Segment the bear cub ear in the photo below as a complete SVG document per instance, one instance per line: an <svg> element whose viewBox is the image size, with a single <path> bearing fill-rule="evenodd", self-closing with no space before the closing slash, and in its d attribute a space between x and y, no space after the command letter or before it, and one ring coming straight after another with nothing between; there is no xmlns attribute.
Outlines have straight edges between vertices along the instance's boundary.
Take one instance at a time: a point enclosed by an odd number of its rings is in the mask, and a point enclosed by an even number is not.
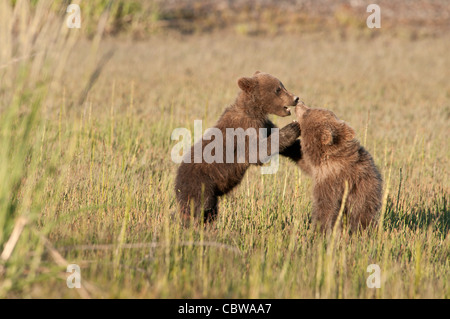
<svg viewBox="0 0 450 319"><path fill-rule="evenodd" d="M244 92L251 93L256 85L256 80L252 78L248 77L243 77L238 80L238 84L239 86Z"/></svg>
<svg viewBox="0 0 450 319"><path fill-rule="evenodd" d="M323 145L332 145L334 141L334 133L332 129L333 128L328 127L326 128L324 128L321 133L321 141Z"/></svg>
<svg viewBox="0 0 450 319"><path fill-rule="evenodd" d="M254 76L261 73L262 72L258 70L258 71L255 72L253 76Z"/></svg>
<svg viewBox="0 0 450 319"><path fill-rule="evenodd" d="M343 134L343 136L344 140L349 141L353 140L354 139L356 134L353 128L352 128L343 121L342 120L341 126Z"/></svg>

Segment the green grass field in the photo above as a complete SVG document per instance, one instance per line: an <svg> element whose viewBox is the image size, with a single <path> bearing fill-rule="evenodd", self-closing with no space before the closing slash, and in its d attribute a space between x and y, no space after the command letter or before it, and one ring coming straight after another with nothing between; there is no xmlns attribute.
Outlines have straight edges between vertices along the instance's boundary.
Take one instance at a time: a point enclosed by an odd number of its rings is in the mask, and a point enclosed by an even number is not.
<svg viewBox="0 0 450 319"><path fill-rule="evenodd" d="M2 33L0 55L0 274L0 298L450 298L449 136L450 132L450 37L446 35L413 39L390 34L388 29L377 30L378 36L372 37L355 33L342 38L340 32L251 37L228 32L164 37L159 34L142 41L131 41L124 36L101 40L101 29L90 41L78 35L77 30L61 27L59 20L48 15L35 13L36 21L46 20L41 26L19 28L17 38ZM310 106L331 109L356 130L358 139L371 153L384 178L385 201L381 226L374 231L350 236L346 234L325 237L310 228L312 181L289 161L281 158L279 171L273 175L261 175L258 167L251 167L238 189L220 200L220 214L216 223L204 228L196 226L185 228L170 216L176 209L173 187L177 165L171 161L170 152L176 141L170 139L173 129L180 127L193 128L194 120L203 120L203 129L213 125L225 107L233 102L238 92L237 78L253 74L258 69L279 77L288 89ZM81 289L69 289L66 284L68 263L81 266ZM369 289L366 284L369 264L378 264L381 270L381 289ZM272 118L280 127L293 120L293 116L286 118ZM4 31L12 20L5 14L0 25ZM18 16L27 19L29 12L18 10Z"/></svg>

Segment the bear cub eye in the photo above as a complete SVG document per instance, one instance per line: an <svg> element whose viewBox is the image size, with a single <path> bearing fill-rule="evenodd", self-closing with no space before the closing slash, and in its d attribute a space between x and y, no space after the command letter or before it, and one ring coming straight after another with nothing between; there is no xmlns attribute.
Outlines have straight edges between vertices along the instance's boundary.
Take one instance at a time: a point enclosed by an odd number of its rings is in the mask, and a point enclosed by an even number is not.
<svg viewBox="0 0 450 319"><path fill-rule="evenodd" d="M276 90L276 94L279 95L281 91L281 87L278 87Z"/></svg>

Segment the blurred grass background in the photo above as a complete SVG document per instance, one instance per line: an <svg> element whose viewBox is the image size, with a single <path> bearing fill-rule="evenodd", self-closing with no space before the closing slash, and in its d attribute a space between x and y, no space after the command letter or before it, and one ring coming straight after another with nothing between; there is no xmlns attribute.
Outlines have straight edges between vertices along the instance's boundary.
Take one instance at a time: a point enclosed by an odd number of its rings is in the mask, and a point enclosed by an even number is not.
<svg viewBox="0 0 450 319"><path fill-rule="evenodd" d="M448 144L450 111L448 8L443 1L380 2L383 28L374 31L365 27L365 1L264 1L256 3L245 1L80 1L82 29L68 29L65 24L67 1L17 1L0 2L0 225L0 297L5 298L131 298L215 298L449 298L449 150ZM287 88L311 106L330 108L356 130L360 139L373 156L385 179L384 223L378 232L351 236L324 237L310 230L311 180L283 158L277 175L262 176L257 168L250 169L240 187L221 200L219 221L207 228L183 228L168 216L175 210L173 182L177 166L170 159L172 129L179 127L193 128L194 119L203 119L203 129L213 125L226 106L232 103L238 91L236 79L258 70L279 76ZM66 287L66 266L72 263L81 265L82 290ZM382 289L367 289L367 266L371 263L381 265ZM281 127L293 118L272 118Z"/></svg>
<svg viewBox="0 0 450 319"><path fill-rule="evenodd" d="M253 36L260 35L296 34L303 33L326 33L338 29L343 38L350 32L372 37L381 34L366 28L367 6L374 1L364 0L262 0L258 1L240 0L92 0L59 0L52 3L51 10L61 13L71 3L79 4L83 13L82 29L84 34L91 37L95 34L102 13L107 8L110 13L106 22L104 34L112 36L122 35L142 40L154 35L175 33L188 34L222 31ZM441 35L448 32L450 28L450 15L447 0L402 0L398 1L380 0L376 2L382 9L382 26L390 29L389 34L412 38ZM30 1L31 7L35 7L40 0ZM13 6L18 0L8 0Z"/></svg>
<svg viewBox="0 0 450 319"><path fill-rule="evenodd" d="M343 37L350 31L376 37L377 33L369 32L365 22L368 15L366 8L372 2L367 0L264 0L260 1L238 0L172 0L168 1L160 0L145 1L141 0L111 2L112 14L107 24L106 33L115 35L122 33L138 38L145 38L154 33L167 33L173 31L184 34L211 32L221 30L239 34L252 35L277 35L285 33L295 34L307 32L324 33L338 28ZM420 0L398 1L381 0L376 2L382 9L383 27L389 28L391 33L403 36L416 37L441 34L449 31L450 18L447 0L434 0L428 1ZM102 9L109 2L106 0L89 1L89 18L94 26ZM96 29L88 24L87 31Z"/></svg>

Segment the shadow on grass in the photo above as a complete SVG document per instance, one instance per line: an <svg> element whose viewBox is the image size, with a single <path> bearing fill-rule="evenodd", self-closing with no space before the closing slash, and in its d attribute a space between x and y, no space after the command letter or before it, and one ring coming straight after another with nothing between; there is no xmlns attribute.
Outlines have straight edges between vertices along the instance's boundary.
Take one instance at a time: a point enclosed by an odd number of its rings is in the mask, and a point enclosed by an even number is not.
<svg viewBox="0 0 450 319"><path fill-rule="evenodd" d="M415 204L412 206L398 205L392 198L388 198L386 209L385 222L385 228L390 230L395 229L408 228L412 230L423 229L425 230L431 227L433 231L440 234L445 238L449 235L450 227L450 212L448 206L448 199L446 194L439 194L429 203L425 203Z"/></svg>

